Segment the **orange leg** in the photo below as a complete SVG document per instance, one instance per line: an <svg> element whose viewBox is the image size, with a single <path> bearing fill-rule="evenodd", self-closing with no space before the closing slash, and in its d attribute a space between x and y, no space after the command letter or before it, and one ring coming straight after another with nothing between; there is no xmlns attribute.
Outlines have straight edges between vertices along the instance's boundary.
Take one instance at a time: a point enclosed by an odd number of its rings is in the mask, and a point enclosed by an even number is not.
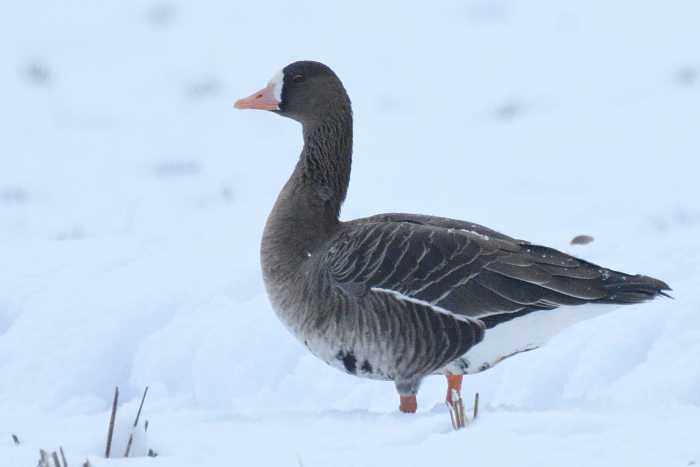
<svg viewBox="0 0 700 467"><path fill-rule="evenodd" d="M403 413L415 413L417 409L417 403L416 396L400 396L400 403L399 410Z"/></svg>
<svg viewBox="0 0 700 467"><path fill-rule="evenodd" d="M457 394L461 396L461 390L463 375L446 375L448 385L446 399L446 403L451 406L453 405L452 396L452 389L456 390Z"/></svg>

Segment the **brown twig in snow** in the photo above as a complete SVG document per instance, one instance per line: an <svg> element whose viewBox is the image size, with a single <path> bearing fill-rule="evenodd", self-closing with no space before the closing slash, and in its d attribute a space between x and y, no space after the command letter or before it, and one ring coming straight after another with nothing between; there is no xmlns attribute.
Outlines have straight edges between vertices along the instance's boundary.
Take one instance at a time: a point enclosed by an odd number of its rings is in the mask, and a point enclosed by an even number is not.
<svg viewBox="0 0 700 467"><path fill-rule="evenodd" d="M134 421L133 427L135 429L137 425L143 406L148 389L148 387L146 387L141 400L140 406ZM125 456L123 456L128 458L133 439L133 429L130 435L125 452Z"/></svg>
<svg viewBox="0 0 700 467"><path fill-rule="evenodd" d="M466 416L465 416L463 403L461 398L455 389L452 389L452 404L447 403L449 411L452 424L454 430L458 430L465 427L467 424Z"/></svg>
<svg viewBox="0 0 700 467"><path fill-rule="evenodd" d="M38 467L50 467L48 461L47 452L41 449L40 450L40 458L39 460Z"/></svg>
<svg viewBox="0 0 700 467"><path fill-rule="evenodd" d="M109 426L107 442L105 454L105 458L109 458L111 447L113 433L118 401L119 391L117 386L115 392L112 410L110 422Z"/></svg>
<svg viewBox="0 0 700 467"><path fill-rule="evenodd" d="M146 395L147 395L148 387L146 387L144 392L142 398L139 409L136 416L133 427L135 428L137 426L140 415L142 410Z"/></svg>

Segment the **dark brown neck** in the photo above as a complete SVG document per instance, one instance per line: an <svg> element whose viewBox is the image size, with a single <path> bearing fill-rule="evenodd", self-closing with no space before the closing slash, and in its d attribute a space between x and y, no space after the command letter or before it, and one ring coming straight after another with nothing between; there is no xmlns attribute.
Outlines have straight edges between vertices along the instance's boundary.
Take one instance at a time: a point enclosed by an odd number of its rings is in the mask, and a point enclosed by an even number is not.
<svg viewBox="0 0 700 467"><path fill-rule="evenodd" d="M299 181L308 187L310 196L320 199L324 207L325 214L338 218L342 204L345 200L350 179L353 137L352 132L352 115L348 107L347 111L327 117L323 122L316 125L304 125L304 148L292 177L299 177Z"/></svg>
<svg viewBox="0 0 700 467"><path fill-rule="evenodd" d="M325 122L311 128L304 124L304 148L294 171L279 195L266 224L262 245L263 268L274 264L290 271L296 271L295 264L306 260L309 255L337 230L340 223L339 218L340 208L346 196L350 176L352 149L352 118L350 112L335 118L327 118Z"/></svg>

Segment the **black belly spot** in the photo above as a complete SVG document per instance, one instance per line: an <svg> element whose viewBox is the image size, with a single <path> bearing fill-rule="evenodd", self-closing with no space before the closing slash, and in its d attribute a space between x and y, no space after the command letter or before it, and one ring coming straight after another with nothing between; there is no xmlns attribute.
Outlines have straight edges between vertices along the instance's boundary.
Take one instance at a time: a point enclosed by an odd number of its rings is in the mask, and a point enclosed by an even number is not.
<svg viewBox="0 0 700 467"><path fill-rule="evenodd" d="M342 361L343 365L348 373L355 374L357 365L357 360L355 356L352 352L345 352L341 351L336 354L336 358L340 359Z"/></svg>
<svg viewBox="0 0 700 467"><path fill-rule="evenodd" d="M364 361L361 367L362 372L367 373L372 373L373 369L368 360L364 360Z"/></svg>

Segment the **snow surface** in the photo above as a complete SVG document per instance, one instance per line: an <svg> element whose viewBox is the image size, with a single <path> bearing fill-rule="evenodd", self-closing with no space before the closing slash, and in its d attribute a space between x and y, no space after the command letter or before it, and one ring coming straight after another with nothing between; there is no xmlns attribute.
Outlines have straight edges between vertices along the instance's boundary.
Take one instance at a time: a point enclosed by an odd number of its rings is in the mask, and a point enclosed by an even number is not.
<svg viewBox="0 0 700 467"><path fill-rule="evenodd" d="M700 460L700 2L582 2L491 0L429 2L215 1L23 2L7 0L0 4L0 467L36 465L40 450L64 450L71 467L89 460L93 466L338 465L687 466ZM232 102L262 88L273 71L302 58L325 62L339 74L354 101L356 156L344 220L384 212L414 212L466 219L621 270L658 277L672 285L674 298L621 309L569 329L538 350L520 354L483 373L465 378L464 396L481 393L480 418L467 429L453 433L444 404L445 378L427 378L418 396L419 414L400 415L394 384L348 377L314 358L284 330L269 306L260 277L258 250L263 223L301 148L300 125L265 112L234 111ZM112 453L121 457L144 387L150 387L130 459L102 459L114 387L122 390ZM569 246L569 240L580 233L596 237L590 246ZM152 448L159 457L143 457Z"/></svg>

